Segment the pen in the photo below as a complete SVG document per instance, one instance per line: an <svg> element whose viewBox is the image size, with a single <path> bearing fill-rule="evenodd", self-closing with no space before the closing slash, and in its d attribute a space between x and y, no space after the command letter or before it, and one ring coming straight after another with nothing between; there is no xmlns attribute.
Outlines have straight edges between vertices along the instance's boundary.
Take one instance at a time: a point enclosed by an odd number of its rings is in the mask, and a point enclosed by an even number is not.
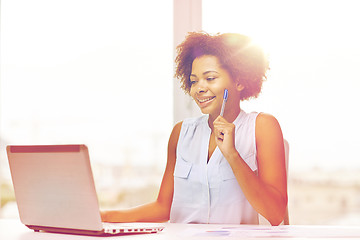
<svg viewBox="0 0 360 240"><path fill-rule="evenodd" d="M227 101L228 97L228 90L226 89L224 90L223 101L222 106L220 114L220 116L223 116L225 108L225 105Z"/></svg>

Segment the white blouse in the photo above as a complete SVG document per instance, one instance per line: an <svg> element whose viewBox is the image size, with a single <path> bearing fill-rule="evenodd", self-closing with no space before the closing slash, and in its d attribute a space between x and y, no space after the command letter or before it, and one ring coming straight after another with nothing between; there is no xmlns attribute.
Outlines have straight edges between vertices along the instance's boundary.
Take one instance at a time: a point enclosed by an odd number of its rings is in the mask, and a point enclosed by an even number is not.
<svg viewBox="0 0 360 240"><path fill-rule="evenodd" d="M208 123L208 114L203 116L184 120L182 126L178 140L176 162L174 173L174 193L170 216L170 222L185 223L207 223L230 224L258 224L258 214L252 207L245 197L239 185L229 164L217 146L208 162L207 163L209 142L211 133ZM255 128L255 123L258 113L246 113L242 110L233 123L236 125L235 140L235 146L240 155L252 170L257 172Z"/></svg>

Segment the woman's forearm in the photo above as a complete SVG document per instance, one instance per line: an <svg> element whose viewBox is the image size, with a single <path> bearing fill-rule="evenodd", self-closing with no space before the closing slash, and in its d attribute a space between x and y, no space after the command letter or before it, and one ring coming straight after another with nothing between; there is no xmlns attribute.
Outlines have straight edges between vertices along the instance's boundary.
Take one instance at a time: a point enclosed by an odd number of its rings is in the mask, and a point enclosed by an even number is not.
<svg viewBox="0 0 360 240"><path fill-rule="evenodd" d="M285 214L287 203L287 196L283 196L280 191L279 191L274 187L264 183L250 168L240 156L239 154L234 155L229 157L228 161L245 196L256 211L263 216L273 225L277 225L281 223Z"/></svg>
<svg viewBox="0 0 360 240"><path fill-rule="evenodd" d="M169 220L170 209L163 204L162 205L159 201L155 201L150 203L138 206L133 208L122 210L110 210L101 212L102 220L106 222L164 222Z"/></svg>

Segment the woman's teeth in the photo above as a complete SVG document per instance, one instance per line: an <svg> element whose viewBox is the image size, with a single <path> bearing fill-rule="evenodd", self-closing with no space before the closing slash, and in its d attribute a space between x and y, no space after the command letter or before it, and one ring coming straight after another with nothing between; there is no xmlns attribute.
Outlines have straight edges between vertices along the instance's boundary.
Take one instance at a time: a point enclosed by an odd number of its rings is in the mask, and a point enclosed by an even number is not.
<svg viewBox="0 0 360 240"><path fill-rule="evenodd" d="M212 99L216 97L213 97L215 96L204 99L198 99L199 102L202 103L212 100Z"/></svg>

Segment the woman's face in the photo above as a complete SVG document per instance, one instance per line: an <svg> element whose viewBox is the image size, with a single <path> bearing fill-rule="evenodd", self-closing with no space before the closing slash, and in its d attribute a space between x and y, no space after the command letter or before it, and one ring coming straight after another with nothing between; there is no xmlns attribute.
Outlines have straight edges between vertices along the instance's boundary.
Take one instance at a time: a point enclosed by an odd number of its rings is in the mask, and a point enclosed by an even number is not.
<svg viewBox="0 0 360 240"><path fill-rule="evenodd" d="M229 74L220 64L217 57L210 55L204 55L195 59L192 64L192 71L190 77L191 86L190 90L190 94L200 108L202 113L217 116L220 112L223 100L224 89L228 89L229 95L226 106L239 107L240 96L239 89L242 90L242 86L234 82Z"/></svg>

